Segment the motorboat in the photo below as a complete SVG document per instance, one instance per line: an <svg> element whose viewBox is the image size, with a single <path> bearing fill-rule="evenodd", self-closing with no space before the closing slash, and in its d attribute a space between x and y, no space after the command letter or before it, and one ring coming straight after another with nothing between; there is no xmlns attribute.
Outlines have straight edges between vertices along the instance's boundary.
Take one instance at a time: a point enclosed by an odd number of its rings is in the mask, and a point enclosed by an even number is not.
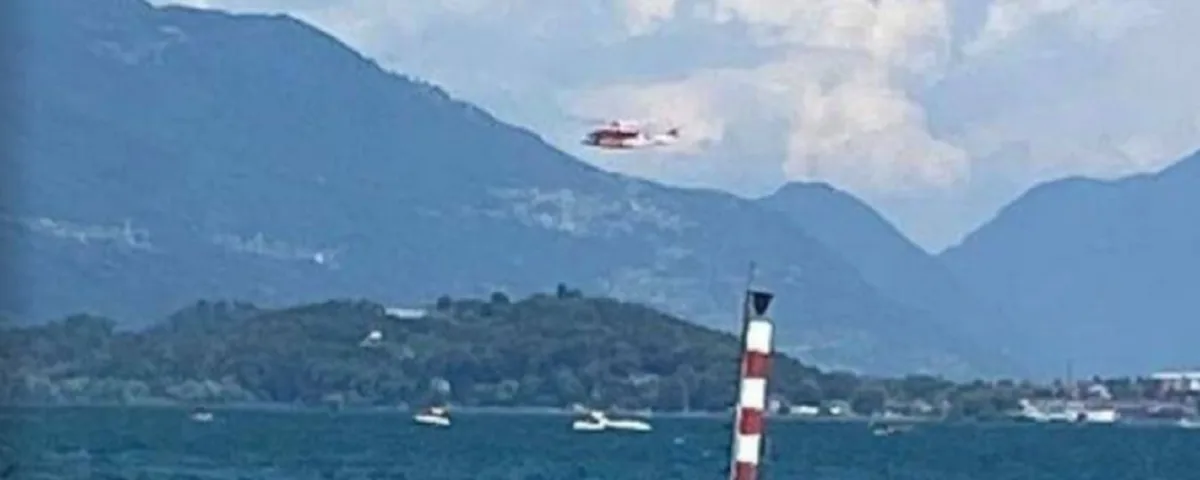
<svg viewBox="0 0 1200 480"><path fill-rule="evenodd" d="M610 430L644 432L652 431L652 427L645 421L634 419L615 419L609 418L604 412L593 410L587 412L582 418L575 420L572 424L572 430L577 431L588 432Z"/></svg>
<svg viewBox="0 0 1200 480"><path fill-rule="evenodd" d="M1200 417L1196 418L1180 418L1177 423L1179 427L1187 429L1200 429Z"/></svg>
<svg viewBox="0 0 1200 480"><path fill-rule="evenodd" d="M580 418L577 418L572 424L573 431L581 431L588 432L605 430L607 426L607 418L602 412L596 411L589 411Z"/></svg>
<svg viewBox="0 0 1200 480"><path fill-rule="evenodd" d="M890 436L908 432L912 430L912 425L893 425L881 425L872 427L872 434L876 436Z"/></svg>
<svg viewBox="0 0 1200 480"><path fill-rule="evenodd" d="M189 416L190 419L196 422L205 423L210 422L215 418L212 412L200 407L197 408L193 409Z"/></svg>
<svg viewBox="0 0 1200 480"><path fill-rule="evenodd" d="M414 422L420 424L441 427L448 427L451 423L447 409L443 407L431 407L422 410L412 417Z"/></svg>
<svg viewBox="0 0 1200 480"><path fill-rule="evenodd" d="M634 419L607 419L607 428L617 430L643 432L647 432L652 430L652 427L645 421Z"/></svg>
<svg viewBox="0 0 1200 480"><path fill-rule="evenodd" d="M867 424L874 436L890 436L908 432L914 428L914 425L891 420L889 417L885 416L877 419L873 419Z"/></svg>
<svg viewBox="0 0 1200 480"><path fill-rule="evenodd" d="M1117 423L1120 417L1117 411L1111 408L1101 408L1097 409L1087 409L1077 413L1077 422L1089 424L1112 424Z"/></svg>

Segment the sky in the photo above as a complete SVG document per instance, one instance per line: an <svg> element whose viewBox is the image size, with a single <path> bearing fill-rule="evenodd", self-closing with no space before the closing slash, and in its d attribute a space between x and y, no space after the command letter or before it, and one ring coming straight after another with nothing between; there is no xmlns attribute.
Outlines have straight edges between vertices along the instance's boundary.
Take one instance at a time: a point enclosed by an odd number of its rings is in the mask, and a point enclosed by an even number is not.
<svg viewBox="0 0 1200 480"><path fill-rule="evenodd" d="M750 198L768 194L789 181L823 181L865 200L923 248L935 252L954 244L1031 186L1075 174L1105 179L1162 169L1200 147L1200 58L1190 51L1200 40L1200 2L1177 0L179 0L151 0L243 12L286 12L316 25L390 69L430 81L510 122L537 131L550 143L602 168L682 186L717 188ZM634 119L681 127L685 142L671 149L617 154L587 150L578 141L593 121L608 118Z"/></svg>

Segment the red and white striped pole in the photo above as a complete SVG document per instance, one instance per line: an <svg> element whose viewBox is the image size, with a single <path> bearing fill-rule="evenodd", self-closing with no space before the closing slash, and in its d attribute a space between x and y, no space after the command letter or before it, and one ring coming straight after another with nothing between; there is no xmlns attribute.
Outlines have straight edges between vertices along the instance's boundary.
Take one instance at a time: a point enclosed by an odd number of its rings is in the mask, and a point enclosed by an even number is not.
<svg viewBox="0 0 1200 480"><path fill-rule="evenodd" d="M729 477L732 480L756 480L758 476L763 437L764 415L766 407L768 374L773 332L773 324L766 314L774 295L765 291L747 290L742 337L743 349L739 382L738 404L735 410L733 448Z"/></svg>

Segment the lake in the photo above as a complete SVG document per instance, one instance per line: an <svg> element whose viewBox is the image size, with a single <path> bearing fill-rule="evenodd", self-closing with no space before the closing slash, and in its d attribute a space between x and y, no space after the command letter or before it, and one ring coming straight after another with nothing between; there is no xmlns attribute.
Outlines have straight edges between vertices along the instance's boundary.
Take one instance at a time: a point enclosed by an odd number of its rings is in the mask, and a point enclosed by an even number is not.
<svg viewBox="0 0 1200 480"><path fill-rule="evenodd" d="M570 431L567 416L458 414L447 430L416 426L404 412L339 413L280 411L217 411L212 423L193 423L185 410L140 408L0 409L1 478L38 479L382 479L474 480L561 479L725 479L729 444L728 421L699 418L656 418L652 433L578 433ZM768 423L769 457L763 479L840 480L1200 480L1200 430L1111 426L965 425L924 425L901 435L876 437L864 424L781 422Z"/></svg>

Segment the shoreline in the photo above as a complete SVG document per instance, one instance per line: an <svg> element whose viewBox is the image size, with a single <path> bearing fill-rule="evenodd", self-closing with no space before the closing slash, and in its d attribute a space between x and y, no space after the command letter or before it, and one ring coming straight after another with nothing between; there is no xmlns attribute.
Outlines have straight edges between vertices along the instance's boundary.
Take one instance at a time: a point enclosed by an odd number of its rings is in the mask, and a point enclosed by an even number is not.
<svg viewBox="0 0 1200 480"><path fill-rule="evenodd" d="M36 404L0 404L0 412L7 410L107 409L165 410L186 411L199 407L215 412L247 412L311 414L374 415L409 414L417 410L403 406L369 406L330 408L321 406L274 403L260 403L192 404L164 402L133 402L129 403L109 402L84 402L78 403ZM569 408L537 407L488 407L451 405L450 409L453 414L472 416L526 416L571 417L580 413ZM940 418L929 418L913 417L885 419L865 416L814 416L774 414L767 417L773 421L781 422L838 423L952 423ZM713 411L659 411L646 413L623 411L613 411L613 415L646 418L720 420L730 420L732 413Z"/></svg>
<svg viewBox="0 0 1200 480"><path fill-rule="evenodd" d="M952 419L915 417L897 418L883 418L863 416L839 416L769 415L768 419L774 423L851 424L870 425L874 423L896 425L947 425L958 426L969 425L993 427L1002 426L1037 426L1083 428L1087 429L1108 427L1135 428L1174 428L1175 422L1167 420L1132 419L1109 424L1080 424L1056 422L1041 423L1010 418L1004 419ZM350 407L337 410L313 406L265 403L257 404L222 404L202 405L206 409L213 412L242 412L281 413L301 415L376 415L387 416L410 413L415 411L401 406L389 407ZM0 416L22 410L47 411L73 409L119 410L159 410L185 412L199 406L176 403L94 403L54 404L0 404ZM579 414L573 410L542 407L450 407L454 415L477 416L569 417ZM613 412L618 416L629 416L648 419L717 421L726 422L732 421L731 414L726 412L675 412L663 411L646 415L633 412Z"/></svg>

